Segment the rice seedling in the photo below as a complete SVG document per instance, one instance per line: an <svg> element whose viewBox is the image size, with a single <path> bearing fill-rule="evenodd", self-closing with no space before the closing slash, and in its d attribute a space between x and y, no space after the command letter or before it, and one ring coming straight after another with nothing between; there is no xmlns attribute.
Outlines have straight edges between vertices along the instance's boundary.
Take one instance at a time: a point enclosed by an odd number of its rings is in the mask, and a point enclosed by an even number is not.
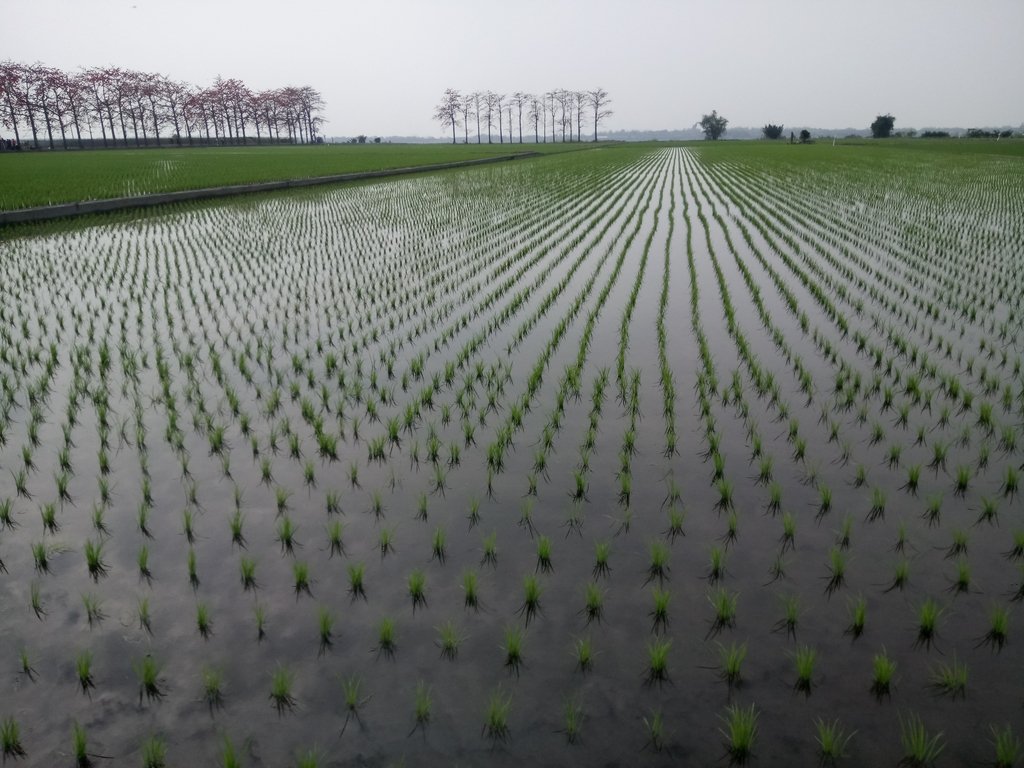
<svg viewBox="0 0 1024 768"><path fill-rule="evenodd" d="M960 529L955 529L952 534L952 540L950 545L946 552L946 559L954 558L964 556L967 554L969 538L967 532Z"/></svg>
<svg viewBox="0 0 1024 768"><path fill-rule="evenodd" d="M143 743L141 752L143 768L165 768L167 761L167 750L166 743L159 736L152 736Z"/></svg>
<svg viewBox="0 0 1024 768"><path fill-rule="evenodd" d="M148 634L152 635L151 618L149 600L146 596L139 599L136 612L140 629L145 630Z"/></svg>
<svg viewBox="0 0 1024 768"><path fill-rule="evenodd" d="M648 542L649 562L647 573L647 578L644 583L645 585L653 580L657 577L659 584L663 584L664 580L668 578L670 569L668 563L670 551L663 541L655 539Z"/></svg>
<svg viewBox="0 0 1024 768"><path fill-rule="evenodd" d="M346 718L342 728L341 733L343 734L351 720L354 719L361 724L361 718L359 713L362 707L369 701L370 697L363 694L362 689L362 682L360 678L356 677L350 677L343 682L344 699L346 712Z"/></svg>
<svg viewBox="0 0 1024 768"><path fill-rule="evenodd" d="M197 558L194 548L190 547L187 554L187 569L189 582L193 589L193 590L197 590L200 583L197 572Z"/></svg>
<svg viewBox="0 0 1024 768"><path fill-rule="evenodd" d="M805 645L799 647L794 655L794 660L797 674L797 678L794 684L794 690L809 696L811 692L813 684L812 680L817 659L817 654L815 649Z"/></svg>
<svg viewBox="0 0 1024 768"><path fill-rule="evenodd" d="M307 563L303 561L295 561L292 565L294 588L297 599L303 592L312 598L311 586L312 582L309 567Z"/></svg>
<svg viewBox="0 0 1024 768"><path fill-rule="evenodd" d="M258 641L262 641L266 634L266 621L267 619L265 607L260 603L257 602L253 604L253 611L257 629L257 637Z"/></svg>
<svg viewBox="0 0 1024 768"><path fill-rule="evenodd" d="M924 646L926 649L930 649L931 645L937 637L937 631L938 621L943 611L937 603L928 597L918 608L918 632L914 647Z"/></svg>
<svg viewBox="0 0 1024 768"><path fill-rule="evenodd" d="M977 645L988 645L995 651L1001 651L1008 640L1009 618L1009 611L1006 606L994 605L989 613L989 629Z"/></svg>
<svg viewBox="0 0 1024 768"><path fill-rule="evenodd" d="M213 625L211 616L209 606L203 602L198 602L196 608L196 626L202 638L207 640L212 634Z"/></svg>
<svg viewBox="0 0 1024 768"><path fill-rule="evenodd" d="M87 622L91 628L96 625L101 623L107 617L103 609L102 600L94 594L90 593L83 593L81 597L83 606L86 612Z"/></svg>
<svg viewBox="0 0 1024 768"><path fill-rule="evenodd" d="M874 655L872 661L872 682L869 691L879 700L890 697L895 681L896 662L888 656L884 648L881 652Z"/></svg>
<svg viewBox="0 0 1024 768"><path fill-rule="evenodd" d="M522 629L517 626L511 626L505 629L503 645L501 646L505 657L504 665L508 670L510 675L513 674L518 677L523 661L522 653L523 649L524 634Z"/></svg>
<svg viewBox="0 0 1024 768"><path fill-rule="evenodd" d="M219 669L212 667L204 666L201 671L202 698L206 703L211 713L215 710L222 708L224 699L223 688L224 684L223 675Z"/></svg>
<svg viewBox="0 0 1024 768"><path fill-rule="evenodd" d="M958 662L955 655L950 663L939 663L931 669L931 689L940 695L945 695L955 700L959 697L966 698L966 690L968 678L968 669L966 665Z"/></svg>
<svg viewBox="0 0 1024 768"><path fill-rule="evenodd" d="M1011 725L1007 724L1002 729L994 725L989 725L993 738L991 743L994 749L995 756L992 765L996 768L1015 768L1024 756L1024 747L1019 737L1015 736Z"/></svg>
<svg viewBox="0 0 1024 768"><path fill-rule="evenodd" d="M787 636L795 640L796 636L796 629L799 621L800 611L800 607L799 598L794 595L786 595L781 598L783 603L784 615L774 626L773 631L778 632L786 631Z"/></svg>
<svg viewBox="0 0 1024 768"><path fill-rule="evenodd" d="M280 717L285 711L292 711L297 701L293 695L294 677L294 672L280 664L274 671L271 678L271 685L269 698Z"/></svg>
<svg viewBox="0 0 1024 768"><path fill-rule="evenodd" d="M439 527L435 529L432 544L432 560L436 559L443 566L446 559L446 534L443 528Z"/></svg>
<svg viewBox="0 0 1024 768"><path fill-rule="evenodd" d="M649 746L654 752L659 753L664 749L665 743L665 728L663 715L661 711L649 713L650 714L642 719L643 726L647 737L647 741L642 749L646 749Z"/></svg>
<svg viewBox="0 0 1024 768"><path fill-rule="evenodd" d="M563 727L560 731L565 734L566 738L568 744L573 745L577 743L580 735L585 717L582 705L577 697L568 697L563 706Z"/></svg>
<svg viewBox="0 0 1024 768"><path fill-rule="evenodd" d="M332 560L335 555L342 556L345 554L343 531L344 527L342 521L333 518L326 527L330 554L329 556Z"/></svg>
<svg viewBox="0 0 1024 768"><path fill-rule="evenodd" d="M862 596L850 601L848 606L850 618L850 622L846 628L845 633L850 635L855 639L859 638L863 633L866 621L867 602Z"/></svg>
<svg viewBox="0 0 1024 768"><path fill-rule="evenodd" d="M655 587L652 592L653 602L653 607L649 614L652 619L652 632L656 633L663 630L667 629L669 622L668 607L671 597L671 593L667 590L663 590L659 588Z"/></svg>
<svg viewBox="0 0 1024 768"><path fill-rule="evenodd" d="M716 635L726 628L731 628L735 626L736 613L738 600L738 594L719 587L718 589L706 595L714 610L714 614L708 636Z"/></svg>
<svg viewBox="0 0 1024 768"><path fill-rule="evenodd" d="M414 719L415 723L410 735L420 728L425 729L429 723L431 718L431 702L430 689L422 679L417 684L414 699Z"/></svg>
<svg viewBox="0 0 1024 768"><path fill-rule="evenodd" d="M56 508L54 504L49 503L41 505L40 510L44 532L51 534L56 534L60 529L60 525L56 519Z"/></svg>
<svg viewBox="0 0 1024 768"><path fill-rule="evenodd" d="M769 488L769 500L766 506L767 513L774 515L780 512L782 508L782 486L777 481L773 481Z"/></svg>
<svg viewBox="0 0 1024 768"><path fill-rule="evenodd" d="M1010 560L1019 560L1024 559L1024 530L1017 530L1012 533L1013 545L1007 552L1003 553L1003 556Z"/></svg>
<svg viewBox="0 0 1024 768"><path fill-rule="evenodd" d="M319 606L317 614L317 623L319 642L319 655L322 655L331 649L333 645L333 632L335 621L329 610L323 606Z"/></svg>
<svg viewBox="0 0 1024 768"><path fill-rule="evenodd" d="M970 467L962 465L957 467L954 483L954 491L955 495L961 497L965 495L972 478L972 471Z"/></svg>
<svg viewBox="0 0 1024 768"><path fill-rule="evenodd" d="M95 683L92 668L93 657L92 652L88 650L84 650L77 655L75 662L75 669L78 682L83 693L91 696L91 690L95 687Z"/></svg>
<svg viewBox="0 0 1024 768"><path fill-rule="evenodd" d="M899 715L900 731L900 740L904 755L899 764L908 768L925 768L934 764L944 749L943 736L942 732L933 735L929 733L920 717L911 712L904 720L903 714Z"/></svg>
<svg viewBox="0 0 1024 768"><path fill-rule="evenodd" d="M103 557L103 542L87 539L84 546L84 550L87 566L90 576L94 582L98 582L99 578L107 574L107 565Z"/></svg>
<svg viewBox="0 0 1024 768"><path fill-rule="evenodd" d="M1012 500L1018 491L1019 481L1019 477L1018 470L1011 465L1006 467L1005 472L1002 489L1003 496Z"/></svg>
<svg viewBox="0 0 1024 768"><path fill-rule="evenodd" d="M72 726L72 751L75 761L75 765L79 768L86 768L92 764L88 752L88 737L85 728L76 721Z"/></svg>
<svg viewBox="0 0 1024 768"><path fill-rule="evenodd" d="M378 636L378 642L375 649L377 656L383 655L392 660L397 649L395 634L395 625L392 619L384 617L379 624L377 632Z"/></svg>
<svg viewBox="0 0 1024 768"><path fill-rule="evenodd" d="M441 650L441 657L451 661L455 661L458 655L459 648L463 639L453 620L449 620L437 628L438 634L438 639L436 643Z"/></svg>
<svg viewBox="0 0 1024 768"><path fill-rule="evenodd" d="M752 703L749 708L743 708L738 705L732 705L727 707L725 716L720 717L726 728L720 728L719 732L725 737L725 751L731 765L744 765L752 759L754 744L758 730L757 722L759 715Z"/></svg>
<svg viewBox="0 0 1024 768"><path fill-rule="evenodd" d="M828 722L818 717L815 721L816 731L816 740L819 750L819 761L822 766L834 766L840 760L848 756L846 751L850 741L857 731L847 732L842 727L838 719Z"/></svg>
<svg viewBox="0 0 1024 768"><path fill-rule="evenodd" d="M476 572L469 570L463 572L461 582L464 595L464 606L475 610L479 607L478 578Z"/></svg>
<svg viewBox="0 0 1024 768"><path fill-rule="evenodd" d="M717 643L719 663L718 670L719 679L725 681L730 689L739 688L742 683L742 667L747 655L747 643L738 644L734 642L727 646Z"/></svg>
<svg viewBox="0 0 1024 768"><path fill-rule="evenodd" d="M909 579L909 562L906 558L902 558L896 564L894 570L893 579L889 586L883 591L888 592L895 590L903 590Z"/></svg>
<svg viewBox="0 0 1024 768"><path fill-rule="evenodd" d="M866 519L871 522L884 518L886 506L886 499L885 492L881 489L876 487L872 489L871 504Z"/></svg>
<svg viewBox="0 0 1024 768"><path fill-rule="evenodd" d="M27 648L22 648L19 652L19 661L21 672L24 676L28 678L30 682L34 682L37 673L33 666Z"/></svg>
<svg viewBox="0 0 1024 768"><path fill-rule="evenodd" d="M683 526L685 517L685 513L672 504L667 511L668 521L668 526L663 535L669 539L670 543L674 543L677 537L685 536Z"/></svg>
<svg viewBox="0 0 1024 768"><path fill-rule="evenodd" d="M483 555L481 561L481 565L488 564L493 567L497 567L496 531L491 533L483 539Z"/></svg>
<svg viewBox="0 0 1024 768"><path fill-rule="evenodd" d="M232 544L240 547L245 548L246 542L244 534L244 526L245 518L240 509L236 508L229 520L229 524L232 540Z"/></svg>
<svg viewBox="0 0 1024 768"><path fill-rule="evenodd" d="M491 740L493 746L499 742L505 743L509 741L511 733L508 721L511 708L511 694L504 694L500 687L489 696L485 711L482 735Z"/></svg>
<svg viewBox="0 0 1024 768"><path fill-rule="evenodd" d="M414 613L418 606L426 607L426 596L425 592L426 578L424 573L420 570L416 568L409 576L407 581L408 593L411 599Z"/></svg>
<svg viewBox="0 0 1024 768"><path fill-rule="evenodd" d="M930 526L938 526L941 521L941 514L942 498L940 494L934 494L927 500L924 517Z"/></svg>
<svg viewBox="0 0 1024 768"><path fill-rule="evenodd" d="M611 550L610 542L604 541L599 541L595 543L595 564L593 568L593 575L596 579L599 576L606 576L610 575L610 570L609 561Z"/></svg>
<svg viewBox="0 0 1024 768"><path fill-rule="evenodd" d="M33 542L31 548L35 564L35 570L40 573L44 574L49 572L49 562L50 548L43 542Z"/></svg>
<svg viewBox="0 0 1024 768"><path fill-rule="evenodd" d="M160 700L165 696L160 683L160 666L154 657L150 654L146 654L141 660L134 665L135 672L139 680L139 701L140 707L144 696L147 701Z"/></svg>

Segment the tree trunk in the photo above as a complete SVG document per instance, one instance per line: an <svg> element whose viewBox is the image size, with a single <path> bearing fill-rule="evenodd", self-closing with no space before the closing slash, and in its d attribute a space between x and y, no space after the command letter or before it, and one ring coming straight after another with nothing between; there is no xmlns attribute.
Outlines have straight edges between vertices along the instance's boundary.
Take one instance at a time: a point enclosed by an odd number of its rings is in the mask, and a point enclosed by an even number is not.
<svg viewBox="0 0 1024 768"><path fill-rule="evenodd" d="M42 108L47 131L50 151L54 149L54 144L51 120L49 113L49 110L44 101Z"/></svg>

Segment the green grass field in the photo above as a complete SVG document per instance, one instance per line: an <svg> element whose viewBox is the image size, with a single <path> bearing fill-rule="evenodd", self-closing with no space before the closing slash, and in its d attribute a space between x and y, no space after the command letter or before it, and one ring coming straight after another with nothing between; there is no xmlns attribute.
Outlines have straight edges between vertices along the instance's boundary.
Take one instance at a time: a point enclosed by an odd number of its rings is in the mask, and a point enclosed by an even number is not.
<svg viewBox="0 0 1024 768"><path fill-rule="evenodd" d="M473 144L466 145L432 144L335 145L301 146L99 150L72 152L39 152L5 153L0 156L0 210L208 187L398 168L482 158L524 151L559 152L588 147L592 144Z"/></svg>

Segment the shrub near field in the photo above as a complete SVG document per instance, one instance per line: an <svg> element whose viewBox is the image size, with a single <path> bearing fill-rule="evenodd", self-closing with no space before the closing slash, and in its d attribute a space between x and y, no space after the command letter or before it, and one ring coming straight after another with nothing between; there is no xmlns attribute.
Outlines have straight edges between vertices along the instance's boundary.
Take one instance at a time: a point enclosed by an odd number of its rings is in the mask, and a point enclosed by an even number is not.
<svg viewBox="0 0 1024 768"><path fill-rule="evenodd" d="M556 152L580 148L576 145L546 144L416 145L385 144L354 146L346 145L198 148L48 152L0 152L0 210L220 186L417 166L506 155L527 151Z"/></svg>
<svg viewBox="0 0 1024 768"><path fill-rule="evenodd" d="M1024 596L1024 521L1021 514L1022 393L1020 157L971 155L934 143L926 153L868 146L721 144L696 148L615 147L519 163L341 188L267 196L0 242L0 628L17 680L0 703L4 755L50 766L71 748L136 764L158 755L169 764L337 762L663 764L684 757L695 764L928 764L1014 764L1020 756L1019 605Z"/></svg>

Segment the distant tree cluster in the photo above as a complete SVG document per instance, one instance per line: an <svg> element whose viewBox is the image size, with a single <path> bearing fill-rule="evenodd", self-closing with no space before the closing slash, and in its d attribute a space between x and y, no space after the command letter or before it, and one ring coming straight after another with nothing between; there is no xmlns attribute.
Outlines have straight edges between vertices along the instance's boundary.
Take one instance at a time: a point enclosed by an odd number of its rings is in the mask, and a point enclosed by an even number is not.
<svg viewBox="0 0 1024 768"><path fill-rule="evenodd" d="M452 133L452 144L457 143L457 130L461 126L463 142L470 143L470 124L475 124L476 143L482 143L485 132L489 144L494 142L495 129L499 143L504 143L507 132L508 143L523 142L523 125L525 116L528 136L532 129L534 143L562 141L583 141L584 126L592 130L593 141L597 141L599 125L613 113L608 107L612 100L605 89L581 90L554 89L541 95L519 91L509 95L489 91L475 91L464 94L450 87L444 93L434 112L434 118Z"/></svg>
<svg viewBox="0 0 1024 768"><path fill-rule="evenodd" d="M38 148L43 133L50 149L55 149L56 134L65 150L71 141L81 147L87 139L92 145L101 137L103 146L161 144L161 136L178 145L195 143L246 144L249 140L297 143L318 142L324 104L320 92L309 86L296 86L253 92L241 80L217 78L207 89L173 80L166 76L111 67L84 69L74 74L40 64L28 65L11 61L0 62L0 125L14 131L16 143L22 144L22 130L31 134L31 145Z"/></svg>
<svg viewBox="0 0 1024 768"><path fill-rule="evenodd" d="M1013 134L1013 130L990 130L975 128L968 128L965 134L967 138L989 138L993 139L1000 138L1010 138Z"/></svg>
<svg viewBox="0 0 1024 768"><path fill-rule="evenodd" d="M870 127L873 138L889 138L892 134L895 123L895 117L890 114L876 116Z"/></svg>
<svg viewBox="0 0 1024 768"><path fill-rule="evenodd" d="M704 132L706 140L718 140L725 132L729 120L723 116L718 115L717 111L713 110L711 114L704 114L699 124L700 128Z"/></svg>
<svg viewBox="0 0 1024 768"><path fill-rule="evenodd" d="M762 132L765 139L774 140L780 139L784 131L784 125L780 124L777 125L768 123L762 128Z"/></svg>

